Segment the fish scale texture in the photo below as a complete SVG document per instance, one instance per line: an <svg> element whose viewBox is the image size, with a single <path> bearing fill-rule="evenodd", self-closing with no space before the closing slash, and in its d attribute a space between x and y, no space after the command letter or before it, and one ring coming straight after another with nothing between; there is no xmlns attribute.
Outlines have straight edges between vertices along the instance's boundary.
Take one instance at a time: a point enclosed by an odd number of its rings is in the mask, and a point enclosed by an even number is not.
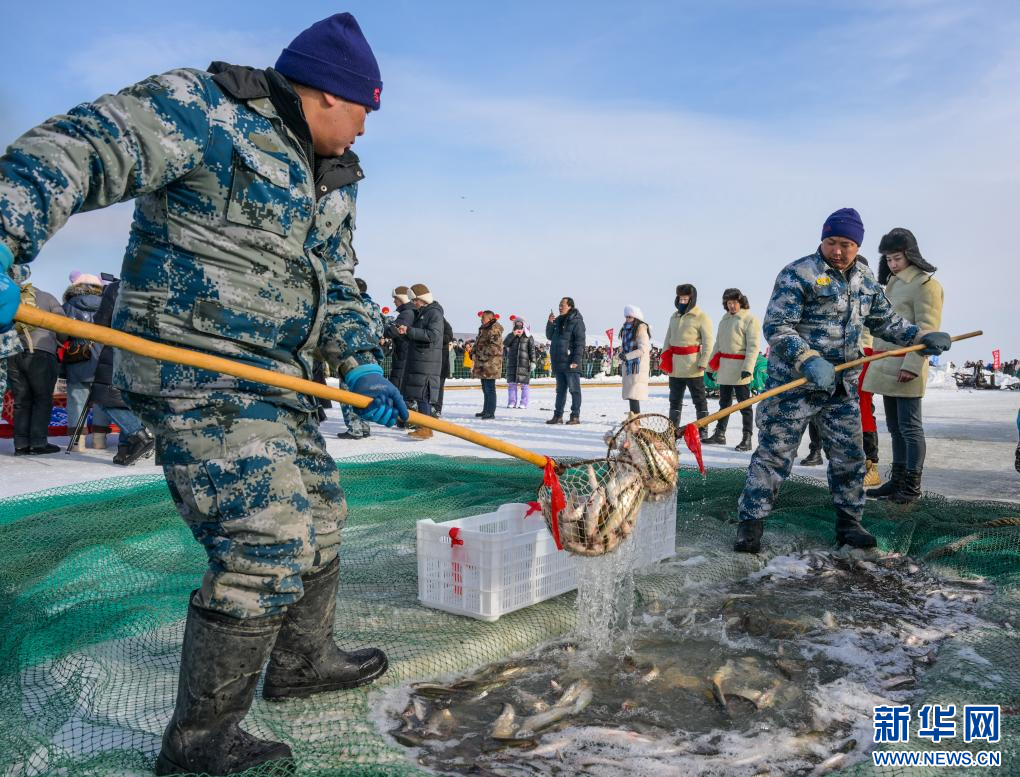
<svg viewBox="0 0 1020 777"><path fill-rule="evenodd" d="M83 484L0 501L0 760L0 775L124 775L149 773L173 704L187 597L205 570L205 556L176 512L161 478L138 477ZM342 646L379 645L390 657L390 672L374 686L277 705L257 700L244 725L254 734L286 740L294 749L302 775L419 775L423 770L372 723L373 689L465 672L567 633L575 625L574 594L568 594L486 623L422 608L417 602L415 523L419 518L445 520L488 511L505 502L533 500L542 476L533 467L499 460L426 456L348 460L338 464L351 512L343 537L337 632ZM952 576L987 578L996 588L983 613L990 622L1012 624L1012 630L969 631L946 642L913 703L1001 704L1014 710L1002 718L1003 741L993 748L975 742L974 749L1000 749L1004 767L1020 768L1020 732L1014 707L1020 695L1020 644L1015 631L1020 614L1020 520L1020 505L957 501L928 496L910 510L869 501L863 519L885 550L909 554ZM736 580L762 567L771 557L794 550L831 547L833 521L828 490L795 477L784 485L767 527L764 553L756 557L731 552L736 503L747 473L742 470L712 470L705 478L686 468L680 472L677 543L713 560L707 565L662 564L637 578L638 602L665 598L691 583ZM926 775L920 767L875 770L865 762L844 773ZM270 777L272 768L247 773ZM966 747L958 737L950 746Z"/></svg>

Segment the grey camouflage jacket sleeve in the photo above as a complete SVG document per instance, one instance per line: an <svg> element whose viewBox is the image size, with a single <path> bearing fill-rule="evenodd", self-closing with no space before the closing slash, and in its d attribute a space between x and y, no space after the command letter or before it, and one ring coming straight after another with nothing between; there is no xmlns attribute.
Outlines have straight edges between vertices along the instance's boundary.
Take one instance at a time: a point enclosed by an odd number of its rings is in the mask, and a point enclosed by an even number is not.
<svg viewBox="0 0 1020 777"><path fill-rule="evenodd" d="M0 404L2 404L3 397L7 389L7 359L12 356L22 351L22 346L18 335L16 329L12 328L5 332L0 332Z"/></svg>
<svg viewBox="0 0 1020 777"><path fill-rule="evenodd" d="M181 70L150 78L115 95L105 95L31 129L9 147L0 160L0 238L20 261L32 261L45 243L74 213L97 209L156 190L181 177L201 163L209 135L205 86L191 72Z"/></svg>
<svg viewBox="0 0 1020 777"><path fill-rule="evenodd" d="M806 293L806 280L788 267L781 271L777 278L766 312L763 324L763 332L771 350L784 361L799 369L806 360L819 354L799 333L797 327L803 317Z"/></svg>

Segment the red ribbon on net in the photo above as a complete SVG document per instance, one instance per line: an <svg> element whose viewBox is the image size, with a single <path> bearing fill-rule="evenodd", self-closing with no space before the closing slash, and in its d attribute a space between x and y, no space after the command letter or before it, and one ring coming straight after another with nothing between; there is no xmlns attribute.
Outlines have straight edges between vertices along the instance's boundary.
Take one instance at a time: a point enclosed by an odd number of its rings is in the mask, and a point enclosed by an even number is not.
<svg viewBox="0 0 1020 777"><path fill-rule="evenodd" d="M535 501L527 502L528 506L528 510L526 512L524 517L526 518L535 513L541 512L541 506L539 502Z"/></svg>
<svg viewBox="0 0 1020 777"><path fill-rule="evenodd" d="M543 484L550 489L551 495L550 503L551 521L551 527L554 541L558 550L563 550L560 534L558 517L560 512L565 506L565 497L552 459L547 457L544 472Z"/></svg>
<svg viewBox="0 0 1020 777"><path fill-rule="evenodd" d="M454 527L449 530L449 535L451 542L451 574L454 587L454 594L460 597L463 593L463 589L462 556L463 552L458 546L464 546L464 540L460 538L461 528Z"/></svg>
<svg viewBox="0 0 1020 777"><path fill-rule="evenodd" d="M702 447L699 428L693 423L689 423L684 430L684 439L687 446L694 455L698 464L699 470L701 474L705 474L702 453Z"/></svg>

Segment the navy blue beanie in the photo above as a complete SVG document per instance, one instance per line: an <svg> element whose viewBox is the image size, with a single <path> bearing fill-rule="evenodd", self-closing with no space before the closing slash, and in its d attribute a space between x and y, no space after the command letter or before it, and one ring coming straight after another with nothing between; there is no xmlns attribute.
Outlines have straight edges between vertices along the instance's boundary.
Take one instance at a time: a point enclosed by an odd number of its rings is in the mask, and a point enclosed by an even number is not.
<svg viewBox="0 0 1020 777"><path fill-rule="evenodd" d="M858 212L852 208L842 208L831 214L826 220L822 229L821 239L832 237L843 237L852 240L859 246L863 244L864 228L862 220Z"/></svg>
<svg viewBox="0 0 1020 777"><path fill-rule="evenodd" d="M374 55L355 18L350 13L340 13L315 23L297 36L281 54L275 65L275 69L290 80L322 91L374 110L379 110L382 85L379 67Z"/></svg>

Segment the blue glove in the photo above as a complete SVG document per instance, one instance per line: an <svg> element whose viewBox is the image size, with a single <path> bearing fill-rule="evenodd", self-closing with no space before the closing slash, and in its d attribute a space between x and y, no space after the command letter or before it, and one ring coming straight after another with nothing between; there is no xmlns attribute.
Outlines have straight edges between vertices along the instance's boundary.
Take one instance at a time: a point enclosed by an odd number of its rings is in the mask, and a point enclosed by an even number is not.
<svg viewBox="0 0 1020 777"><path fill-rule="evenodd" d="M931 332L922 336L920 342L928 346L921 351L921 355L930 356L938 355L950 349L952 342L950 335L944 332Z"/></svg>
<svg viewBox="0 0 1020 777"><path fill-rule="evenodd" d="M19 286L6 273L0 276L0 332L5 332L12 326L14 316L20 304L21 292Z"/></svg>
<svg viewBox="0 0 1020 777"><path fill-rule="evenodd" d="M355 368L345 375L344 380L353 392L372 397L373 401L368 407L354 410L358 415L366 420L390 427L394 425L399 417L402 422L408 419L408 408L398 389L384 377L382 368L375 364L366 364Z"/></svg>
<svg viewBox="0 0 1020 777"><path fill-rule="evenodd" d="M0 241L0 275L5 275L13 264L14 258L8 246Z"/></svg>
<svg viewBox="0 0 1020 777"><path fill-rule="evenodd" d="M835 387L835 370L833 365L825 359L820 356L813 356L804 363L801 368L802 373L809 383L814 385L817 389L829 392L833 391Z"/></svg>

